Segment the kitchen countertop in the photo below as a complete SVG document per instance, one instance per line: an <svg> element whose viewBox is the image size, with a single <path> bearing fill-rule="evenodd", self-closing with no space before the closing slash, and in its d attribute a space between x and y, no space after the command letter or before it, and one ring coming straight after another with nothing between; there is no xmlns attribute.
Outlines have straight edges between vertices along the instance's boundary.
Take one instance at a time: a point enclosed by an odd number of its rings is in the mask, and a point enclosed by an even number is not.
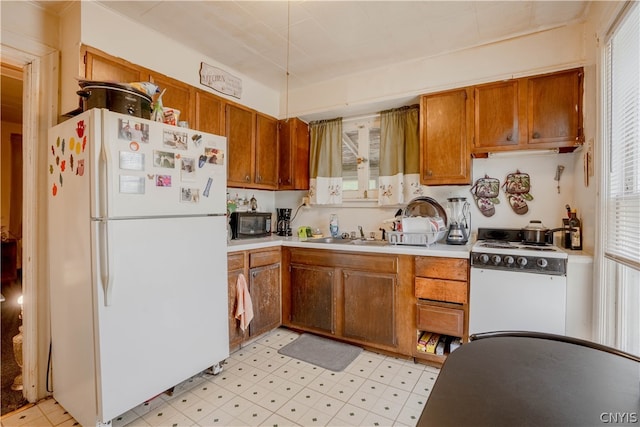
<svg viewBox="0 0 640 427"><path fill-rule="evenodd" d="M227 252L231 252L281 246L330 250L338 251L368 253L378 253L400 255L435 256L439 257L460 258L468 258L472 244L462 245L448 245L440 243L429 246L419 246L399 245L371 246L350 244L310 243L296 237L270 236L272 237L238 240L233 240L228 243Z"/></svg>

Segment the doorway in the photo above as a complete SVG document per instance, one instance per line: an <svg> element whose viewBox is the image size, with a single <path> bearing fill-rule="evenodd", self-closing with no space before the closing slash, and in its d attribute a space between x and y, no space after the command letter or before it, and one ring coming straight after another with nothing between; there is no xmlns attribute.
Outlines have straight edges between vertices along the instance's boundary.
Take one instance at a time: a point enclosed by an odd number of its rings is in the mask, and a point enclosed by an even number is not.
<svg viewBox="0 0 640 427"><path fill-rule="evenodd" d="M2 415L15 410L28 403L23 393L22 370L23 363L22 306L22 270L21 266L22 254L22 152L23 72L21 68L2 63L1 68L1 120L2 124L1 147L1 199L0 236L2 248L1 285L1 343L2 347L1 358L1 411Z"/></svg>

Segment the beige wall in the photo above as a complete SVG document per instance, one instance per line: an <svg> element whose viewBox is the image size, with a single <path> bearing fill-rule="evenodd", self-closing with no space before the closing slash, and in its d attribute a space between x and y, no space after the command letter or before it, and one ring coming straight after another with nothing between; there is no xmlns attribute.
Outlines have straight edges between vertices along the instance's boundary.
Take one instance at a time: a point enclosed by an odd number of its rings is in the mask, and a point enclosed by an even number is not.
<svg viewBox="0 0 640 427"><path fill-rule="evenodd" d="M59 45L59 22L58 17L53 14L46 11L34 3L25 1L0 1L1 15L1 41L3 45L11 46L30 53L35 53L41 51L43 46L57 48Z"/></svg>
<svg viewBox="0 0 640 427"><path fill-rule="evenodd" d="M367 109L367 104L385 103L393 99L410 99L421 94L509 78L536 74L579 66L585 62L584 53L583 24L574 24L485 46L429 57L420 58L408 62L390 64L385 67L339 78L291 91L289 103L289 110L293 116L308 116L315 118L348 117L354 111L360 114L379 110Z"/></svg>

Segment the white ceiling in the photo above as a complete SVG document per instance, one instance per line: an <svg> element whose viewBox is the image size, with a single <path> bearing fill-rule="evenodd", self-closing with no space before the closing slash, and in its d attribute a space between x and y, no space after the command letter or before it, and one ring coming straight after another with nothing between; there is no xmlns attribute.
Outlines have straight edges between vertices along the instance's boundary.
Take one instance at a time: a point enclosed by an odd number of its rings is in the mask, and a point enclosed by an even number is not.
<svg viewBox="0 0 640 427"><path fill-rule="evenodd" d="M154 29L253 79L282 92L286 86L287 53L289 49L289 89L295 88L396 63L427 57L529 34L584 20L589 6L589 1L279 1L119 1L99 0L101 4L141 24Z"/></svg>

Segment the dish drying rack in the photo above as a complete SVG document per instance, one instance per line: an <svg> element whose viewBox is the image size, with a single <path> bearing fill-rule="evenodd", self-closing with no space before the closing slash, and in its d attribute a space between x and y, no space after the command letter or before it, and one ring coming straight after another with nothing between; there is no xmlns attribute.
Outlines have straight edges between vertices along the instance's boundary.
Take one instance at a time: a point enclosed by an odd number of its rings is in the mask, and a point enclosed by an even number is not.
<svg viewBox="0 0 640 427"><path fill-rule="evenodd" d="M435 231L414 233L398 231L387 231L387 239L390 244L395 245L429 246L436 243L446 236L446 228L442 228L438 231Z"/></svg>

